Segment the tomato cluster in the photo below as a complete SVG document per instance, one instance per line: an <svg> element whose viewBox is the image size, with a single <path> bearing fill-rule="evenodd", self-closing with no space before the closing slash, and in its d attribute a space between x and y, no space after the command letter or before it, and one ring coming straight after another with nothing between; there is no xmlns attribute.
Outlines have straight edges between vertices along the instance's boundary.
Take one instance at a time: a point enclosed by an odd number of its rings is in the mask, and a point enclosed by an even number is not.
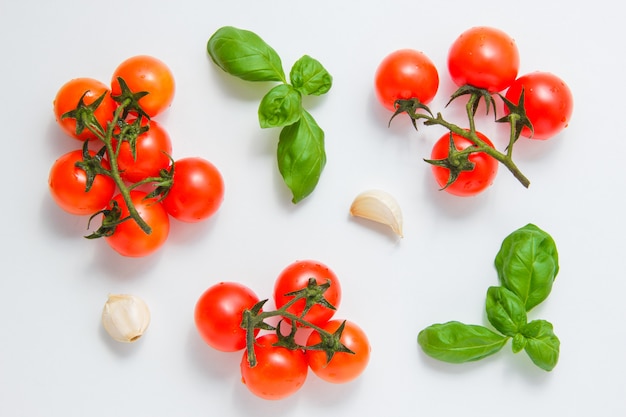
<svg viewBox="0 0 626 417"><path fill-rule="evenodd" d="M56 160L49 173L49 188L54 201L66 212L77 215L102 216L102 226L90 238L103 237L110 247L122 255L130 257L139 257L149 255L161 247L167 239L170 228L170 218L192 223L209 218L219 209L224 197L224 182L220 171L209 161L200 157L172 158L172 141L166 129L153 119L171 106L175 91L175 82L171 70L160 60L151 56L139 55L127 59L115 69L109 86L94 78L78 78L70 80L59 89L53 104L54 115L60 127L70 136L82 142L82 148L67 153Z"/></svg>
<svg viewBox="0 0 626 417"><path fill-rule="evenodd" d="M439 84L439 75L433 62L422 52L406 49L393 52L383 59L375 73L375 91L380 103L396 115L406 111L412 118L413 124L418 119L424 119L426 124L436 124L446 127L450 132L443 135L434 145L431 156L432 171L437 183L449 193L460 196L477 195L491 185L497 174L498 161L503 163L528 187L527 181L510 160L510 152L506 154L497 152L489 139L474 128L474 117L480 98L487 102L487 111L495 102L492 95L501 98L504 116L496 121L510 123L512 127L512 136L509 142L510 148L520 136L535 139L548 139L560 133L568 124L573 111L573 98L568 86L559 77L547 72L532 72L518 77L520 56L516 43L507 33L493 27L473 27L462 33L452 44L448 52L447 66L450 77L459 88L453 95L450 101L464 95L469 95L468 108L469 128L461 128L433 115L427 105L435 97ZM421 109L426 113L416 113Z"/></svg>
<svg viewBox="0 0 626 417"><path fill-rule="evenodd" d="M363 372L369 362L370 346L367 336L361 328L353 322L333 318L341 299L341 285L335 273L324 264L310 260L295 261L283 270L275 281L273 299L276 311L264 311L263 307L268 300L260 300L250 288L235 282L221 282L208 288L197 301L194 316L197 331L205 342L214 349L225 352L234 352L244 350L240 365L242 381L252 393L264 399L275 400L290 396L300 389L306 380L309 369L320 378L332 383L344 383L355 379ZM276 326L270 325L266 320L273 317L280 320ZM285 334L285 328L290 328L289 334Z"/></svg>

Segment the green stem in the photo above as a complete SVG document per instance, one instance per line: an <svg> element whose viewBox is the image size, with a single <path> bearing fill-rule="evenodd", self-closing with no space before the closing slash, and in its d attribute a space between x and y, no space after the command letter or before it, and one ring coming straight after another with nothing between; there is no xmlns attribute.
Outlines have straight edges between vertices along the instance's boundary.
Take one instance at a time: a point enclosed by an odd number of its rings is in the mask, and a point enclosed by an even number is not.
<svg viewBox="0 0 626 417"><path fill-rule="evenodd" d="M280 316L291 320L293 326L299 325L317 331L321 336L326 337L333 336L329 332L303 318L304 314L299 316L288 311L289 308L298 301L304 299L307 295L300 295L293 298L279 309L270 311L263 311L253 316L250 310L244 310L244 322L246 325L241 325L246 331L246 337L247 359L249 366L253 367L257 365L256 355L254 351L255 331L259 324L272 317ZM298 348L307 349L307 346L297 345ZM275 332L280 332L279 326Z"/></svg>
<svg viewBox="0 0 626 417"><path fill-rule="evenodd" d="M114 181L119 189L131 217L146 234L151 234L151 228L139 214L131 198L130 194L131 188L127 187L120 175L120 171L117 161L117 152L113 148L113 139L114 130L124 110L131 100L124 100L118 107L114 113L113 119L109 123L103 136L98 129L86 120L87 128L99 138L104 143L110 166L109 175Z"/></svg>
<svg viewBox="0 0 626 417"><path fill-rule="evenodd" d="M417 113L411 117L418 119L424 119L431 125L435 124L444 127L450 131L469 140L476 146L475 152L483 152L497 160L505 166L524 187L529 188L530 182L517 166L512 159L512 149L511 142L508 148L507 154L503 154L480 139L476 133L474 125L474 119L470 110L468 110L469 117L470 129L465 129L458 126L445 120L439 112L436 117L423 113ZM514 134L514 129L512 129L511 137L513 138Z"/></svg>

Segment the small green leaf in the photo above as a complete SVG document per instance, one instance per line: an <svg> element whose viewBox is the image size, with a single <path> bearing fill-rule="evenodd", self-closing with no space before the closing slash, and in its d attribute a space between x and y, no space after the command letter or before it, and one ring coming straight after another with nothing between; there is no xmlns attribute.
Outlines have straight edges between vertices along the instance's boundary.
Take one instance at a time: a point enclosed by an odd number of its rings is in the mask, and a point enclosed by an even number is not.
<svg viewBox="0 0 626 417"><path fill-rule="evenodd" d="M307 55L303 55L293 66L290 72L290 80L293 87L305 95L315 95L319 96L328 92L332 85L332 77L319 61Z"/></svg>
<svg viewBox="0 0 626 417"><path fill-rule="evenodd" d="M522 332L527 341L524 348L526 352L535 365L546 371L551 371L556 365L558 361L560 348L560 342L558 338L554 333L552 324L544 320L534 320L523 327Z"/></svg>
<svg viewBox="0 0 626 417"><path fill-rule="evenodd" d="M302 105L301 94L288 84L280 84L270 90L263 98L259 106L258 113L259 121L261 128L284 127L292 124L298 121L302 114Z"/></svg>
<svg viewBox="0 0 626 417"><path fill-rule="evenodd" d="M512 337L519 333L521 327L525 325L527 321L527 316L524 304L520 298L513 292L503 287L490 287L487 292L486 305L486 311L489 322L499 331L503 334Z"/></svg>
<svg viewBox="0 0 626 417"><path fill-rule="evenodd" d="M477 325L470 325L454 321L445 323L432 325L422 330L418 336L418 343L424 352L428 355L439 360L451 363L462 363L471 361L475 361L496 353L506 344L508 337L500 335L485 327Z"/></svg>
<svg viewBox="0 0 626 417"><path fill-rule="evenodd" d="M207 51L215 64L229 74L248 81L286 81L281 59L274 49L269 46L266 42L253 32L229 26L225 26L219 29L212 35L207 44Z"/></svg>
<svg viewBox="0 0 626 417"><path fill-rule="evenodd" d="M500 282L503 286L512 291L524 302L526 310L529 311L547 298L551 291L552 286L559 269L558 254L555 242L549 234L532 224L528 224L512 233L505 238L495 259L495 264Z"/></svg>
<svg viewBox="0 0 626 417"><path fill-rule="evenodd" d="M518 353L525 348L527 343L527 339L520 333L519 333L514 336L514 337L512 341L512 349L513 353Z"/></svg>
<svg viewBox="0 0 626 417"><path fill-rule="evenodd" d="M303 110L302 117L294 124L284 127L280 134L277 152L278 167L284 181L292 192L293 196L292 203L297 203L309 195L316 187L326 162L326 155L324 147L324 133L313 118L307 111Z"/></svg>

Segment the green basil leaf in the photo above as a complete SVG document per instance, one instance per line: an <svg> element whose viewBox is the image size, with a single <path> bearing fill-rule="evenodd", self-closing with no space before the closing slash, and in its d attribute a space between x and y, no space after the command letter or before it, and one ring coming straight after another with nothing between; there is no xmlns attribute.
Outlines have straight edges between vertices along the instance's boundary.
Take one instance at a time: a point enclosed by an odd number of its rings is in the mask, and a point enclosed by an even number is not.
<svg viewBox="0 0 626 417"><path fill-rule="evenodd" d="M513 337L512 344L512 350L514 353L518 353L525 348L527 343L527 340L520 332Z"/></svg>
<svg viewBox="0 0 626 417"><path fill-rule="evenodd" d="M522 333L526 340L526 344L524 348L529 357L537 366L546 371L550 371L556 366L559 357L560 343L559 339L554 333L552 324L544 320L534 320L522 328Z"/></svg>
<svg viewBox="0 0 626 417"><path fill-rule="evenodd" d="M282 61L274 49L269 46L266 42L253 32L229 26L225 26L217 30L210 38L207 44L207 51L215 64L229 74L248 81L277 81L286 82Z"/></svg>
<svg viewBox="0 0 626 417"><path fill-rule="evenodd" d="M303 55L293 66L290 72L290 81L293 86L304 95L321 95L327 93L330 89L332 85L332 77L319 61L307 55Z"/></svg>
<svg viewBox="0 0 626 417"><path fill-rule="evenodd" d="M485 327L477 325L470 325L454 321L445 323L432 325L422 330L418 335L418 343L424 352L428 355L439 360L451 363L460 363L479 360L500 351L507 341L508 337L500 335Z"/></svg>
<svg viewBox="0 0 626 417"><path fill-rule="evenodd" d="M559 269L558 254L555 243L550 235L533 224L529 224L511 233L505 238L495 259L495 264L500 282L503 286L512 291L524 302L527 311L544 301L551 292L552 286Z"/></svg>
<svg viewBox="0 0 626 417"><path fill-rule="evenodd" d="M527 316L525 306L521 299L513 292L503 287L498 287L492 286L487 290L486 307L487 317L490 323L500 332L505 335L513 337L519 333L521 327L527 323Z"/></svg>
<svg viewBox="0 0 626 417"><path fill-rule="evenodd" d="M303 113L301 94L288 84L280 84L271 89L263 98L259 106L258 112L259 122L262 128L282 127L290 125L298 121Z"/></svg>
<svg viewBox="0 0 626 417"><path fill-rule="evenodd" d="M326 155L324 145L324 133L310 114L303 108L301 118L294 124L284 127L280 134L277 153L278 167L284 181L292 192L293 196L292 203L297 203L309 195L316 187L326 162Z"/></svg>

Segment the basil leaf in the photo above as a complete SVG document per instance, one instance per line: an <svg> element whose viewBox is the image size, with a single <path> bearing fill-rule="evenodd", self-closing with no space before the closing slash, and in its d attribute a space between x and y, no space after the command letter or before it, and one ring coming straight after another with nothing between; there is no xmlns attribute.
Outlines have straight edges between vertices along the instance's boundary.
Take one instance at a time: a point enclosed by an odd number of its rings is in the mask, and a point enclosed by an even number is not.
<svg viewBox="0 0 626 417"><path fill-rule="evenodd" d="M451 321L443 324L434 324L422 330L418 335L418 343L424 352L428 355L439 360L451 363L460 363L478 360L500 351L509 338L501 335L500 335L485 327L477 325L469 325L455 321Z"/></svg>
<svg viewBox="0 0 626 417"><path fill-rule="evenodd" d="M500 282L503 286L512 291L524 302L527 311L544 301L551 292L552 286L559 269L558 254L555 243L551 236L533 224L529 224L511 233L505 238L495 259L495 264Z"/></svg>
<svg viewBox="0 0 626 417"><path fill-rule="evenodd" d="M302 115L299 121L289 126L284 127L279 136L277 155L279 170L286 184L292 192L293 196L292 203L297 203L309 195L316 187L326 162L326 156L324 146L324 133L310 114L303 108Z"/></svg>
<svg viewBox="0 0 626 417"><path fill-rule="evenodd" d="M282 61L274 49L253 32L229 26L225 26L217 30L210 38L207 44L207 51L215 64L229 74L248 81L277 81L286 82Z"/></svg>
<svg viewBox="0 0 626 417"><path fill-rule="evenodd" d="M486 305L486 311L489 322L499 331L503 334L512 337L519 333L521 327L527 323L527 316L524 304L516 294L509 290L503 287L490 287L487 292Z"/></svg>
<svg viewBox="0 0 626 417"><path fill-rule="evenodd" d="M293 86L304 95L321 95L327 93L330 89L332 85L332 77L319 61L305 54L294 64L290 72L290 81Z"/></svg>
<svg viewBox="0 0 626 417"><path fill-rule="evenodd" d="M264 128L281 127L291 125L299 120L303 110L302 105L301 94L288 84L280 84L271 89L263 98L259 106L258 113L260 126Z"/></svg>
<svg viewBox="0 0 626 417"><path fill-rule="evenodd" d="M525 348L527 343L527 339L520 333L519 333L514 336L514 337L512 341L512 350L514 353L518 353Z"/></svg>
<svg viewBox="0 0 626 417"><path fill-rule="evenodd" d="M554 333L552 324L544 320L534 320L522 328L522 333L526 340L526 344L524 348L529 357L537 366L546 371L550 371L556 366L559 357L560 343L559 339Z"/></svg>

